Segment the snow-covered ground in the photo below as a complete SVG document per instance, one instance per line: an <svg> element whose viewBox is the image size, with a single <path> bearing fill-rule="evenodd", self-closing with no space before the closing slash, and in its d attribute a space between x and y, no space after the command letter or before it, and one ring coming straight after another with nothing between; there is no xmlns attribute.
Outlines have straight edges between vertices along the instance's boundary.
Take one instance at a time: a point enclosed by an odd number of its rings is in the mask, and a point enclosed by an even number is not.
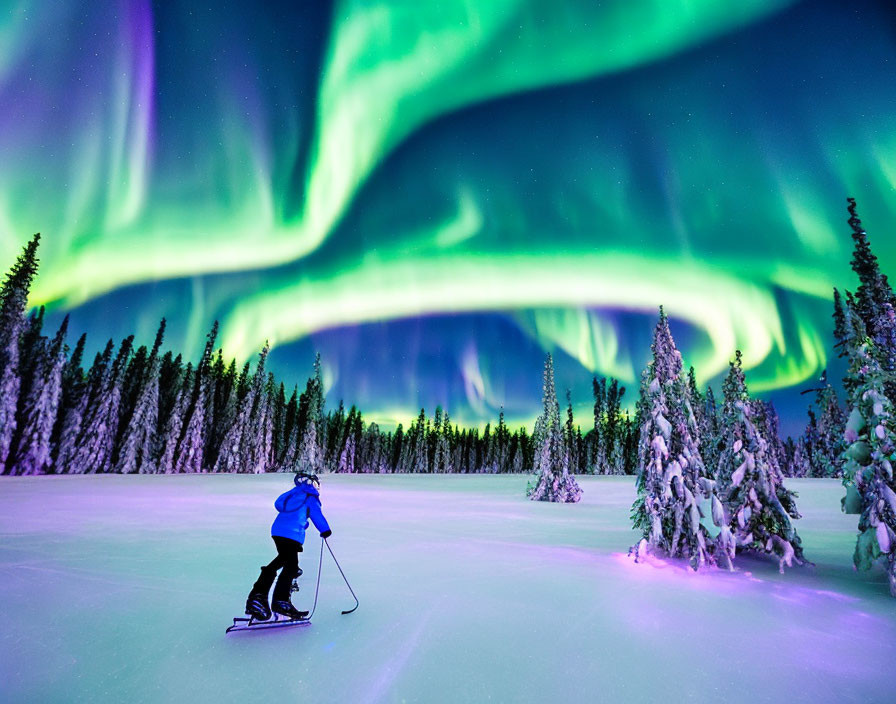
<svg viewBox="0 0 896 704"><path fill-rule="evenodd" d="M882 570L857 575L850 566L857 517L840 514L840 483L821 480L792 481L804 519L796 523L813 568L797 567L780 576L772 560L746 558L734 574L711 569L694 574L681 564L658 561L635 566L625 554L635 540L628 517L634 491L632 478L580 478L585 498L577 506L534 503L524 499L525 476L325 476L322 506L335 531L330 543L362 603L354 615L339 615L354 602L325 552L320 601L312 626L225 635L225 629L240 612L259 567L274 555L269 532L274 497L291 486L291 475L197 475L4 478L0 483L0 594L4 607L0 643L0 699L11 702L427 702L884 702L894 698L893 664L896 659L896 600L889 598ZM303 588L293 601L310 607L320 541L312 530L303 558Z"/></svg>

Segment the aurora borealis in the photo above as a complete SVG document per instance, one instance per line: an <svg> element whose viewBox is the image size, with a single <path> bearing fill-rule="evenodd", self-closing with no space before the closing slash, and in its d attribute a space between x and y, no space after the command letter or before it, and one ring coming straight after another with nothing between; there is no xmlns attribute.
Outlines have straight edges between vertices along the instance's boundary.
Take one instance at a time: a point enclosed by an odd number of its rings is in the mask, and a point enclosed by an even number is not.
<svg viewBox="0 0 896 704"><path fill-rule="evenodd" d="M717 381L737 347L743 350L749 385L783 404L785 428L805 415L797 393L831 357L831 287L853 287L845 198L852 194L885 271L896 272L896 21L890 3L682 0L495 0L215 3L210 9L187 2L5 0L0 36L0 254L7 264L35 230L44 236L32 303L46 305L53 320L71 311L73 329L88 331L93 348L132 332L149 342L161 315L170 319L168 346L197 355L213 319L221 320L224 353L246 360L269 338L272 368L288 383L306 377L314 351L323 353L331 400L357 404L372 421L404 420L441 403L459 423L494 421L502 405L510 420L531 421L538 409L543 355L555 352L558 389L570 388L587 424L592 374L617 375L634 393L658 305L665 305L687 364L695 364L701 382Z"/></svg>

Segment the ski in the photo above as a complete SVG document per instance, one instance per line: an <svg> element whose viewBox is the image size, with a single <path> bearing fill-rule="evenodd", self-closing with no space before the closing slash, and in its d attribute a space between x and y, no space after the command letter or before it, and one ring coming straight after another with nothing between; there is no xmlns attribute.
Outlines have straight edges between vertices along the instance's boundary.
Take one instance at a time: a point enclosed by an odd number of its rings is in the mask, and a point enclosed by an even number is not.
<svg viewBox="0 0 896 704"><path fill-rule="evenodd" d="M233 620L233 625L227 628L225 633L252 630L259 630L291 626L310 625L311 621L309 617L298 619L281 619L276 617L272 620L264 621L260 621L250 618L235 617Z"/></svg>

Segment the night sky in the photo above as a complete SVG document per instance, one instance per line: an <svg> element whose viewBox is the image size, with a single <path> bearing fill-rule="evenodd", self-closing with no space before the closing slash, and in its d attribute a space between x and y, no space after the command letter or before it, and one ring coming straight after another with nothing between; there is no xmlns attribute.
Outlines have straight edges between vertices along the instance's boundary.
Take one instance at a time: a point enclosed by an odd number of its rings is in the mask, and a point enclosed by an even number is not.
<svg viewBox="0 0 896 704"><path fill-rule="evenodd" d="M782 0L580 0L402 0L251 2L0 0L0 265L6 268L33 232L42 231L41 270L31 302L47 306L51 326L70 311L74 336L87 330L90 351L130 333L149 344L161 316L169 318L167 346L197 358L213 320L220 319L224 354L246 360L270 339L272 369L288 385L304 382L316 351L324 358L330 407L341 398L387 426L441 403L460 424L494 422L502 405L510 422L531 422L539 410L543 354L555 354L558 391L570 389L583 427L589 425L592 375L616 376L627 386L633 403L659 305L664 304L686 363L695 365L700 383L718 385L736 348L743 350L749 388L780 407L785 432L797 432L805 417L806 390L826 366L838 377L843 367L832 360L831 288L854 288L845 198L852 195L886 273L896 277L896 25L891 2L789 2Z"/></svg>

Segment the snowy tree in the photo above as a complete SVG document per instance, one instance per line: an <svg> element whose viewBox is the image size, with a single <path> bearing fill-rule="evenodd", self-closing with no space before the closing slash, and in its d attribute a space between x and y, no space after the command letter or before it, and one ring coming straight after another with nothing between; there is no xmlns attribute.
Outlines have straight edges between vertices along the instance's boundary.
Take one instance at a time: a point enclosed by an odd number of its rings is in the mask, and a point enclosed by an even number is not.
<svg viewBox="0 0 896 704"><path fill-rule="evenodd" d="M63 371L61 395L61 409L57 422L55 445L53 453L53 470L57 473L62 473L68 470L77 445L87 404L88 393L81 363L86 342L86 334L82 334Z"/></svg>
<svg viewBox="0 0 896 704"><path fill-rule="evenodd" d="M37 270L37 262L36 253L40 238L39 232L33 237L8 273L0 289L0 474L7 473L7 463L16 427L16 417L21 383L19 349L19 338L25 323L24 317L31 282Z"/></svg>
<svg viewBox="0 0 896 704"><path fill-rule="evenodd" d="M416 422L412 424L408 434L407 451L404 460L404 471L415 473L424 473L429 472L426 442L427 433L426 430L427 421L425 415L425 409L421 408Z"/></svg>
<svg viewBox="0 0 896 704"><path fill-rule="evenodd" d="M848 332L846 328L846 321L843 303L841 295L838 289L834 287L833 291L834 309L833 317L834 321L834 335L836 342L834 346L838 351L838 357L844 357L848 356L847 344Z"/></svg>
<svg viewBox="0 0 896 704"><path fill-rule="evenodd" d="M316 427L316 423L313 417L309 417L303 436L298 457L297 470L316 474L322 471L323 465L323 458L321 450L318 444L318 435Z"/></svg>
<svg viewBox="0 0 896 704"><path fill-rule="evenodd" d="M687 389L689 397L689 402L694 414L697 424L698 430L704 428L704 416L706 412L706 400L699 390L696 379L696 374L694 366L690 366L687 377Z"/></svg>
<svg viewBox="0 0 896 704"><path fill-rule="evenodd" d="M859 513L858 536L853 560L858 569L868 569L879 558L885 558L891 596L896 596L896 480L891 462L896 458L896 417L893 404L884 392L892 377L881 365L872 340L865 336L864 326L857 315L847 315L854 337L849 347L850 361L848 375L851 379L850 412L845 431L845 440L848 446L844 453L844 483L848 490L842 506L847 513Z"/></svg>
<svg viewBox="0 0 896 704"><path fill-rule="evenodd" d="M153 359L147 373L147 378L141 389L130 421L123 437L116 470L121 473L155 473L156 467L155 447L158 418L159 363L158 359Z"/></svg>
<svg viewBox="0 0 896 704"><path fill-rule="evenodd" d="M816 427L816 442L813 452L812 460L814 467L814 476L842 478L842 455L844 448L843 436L845 429L846 417L837 397L836 391L827 380L825 371L820 380L821 385L816 394L815 404L819 414Z"/></svg>
<svg viewBox="0 0 896 704"><path fill-rule="evenodd" d="M206 443L210 444L208 466L217 471L222 446L228 433L232 428L238 414L239 398L236 368L236 361L232 360L226 371L216 385L215 394L215 426Z"/></svg>
<svg viewBox="0 0 896 704"><path fill-rule="evenodd" d="M518 442L513 452L510 471L515 474L522 474L525 470L525 466L524 449L522 443Z"/></svg>
<svg viewBox="0 0 896 704"><path fill-rule="evenodd" d="M247 462L253 473L263 473L268 470L272 462L273 410L272 405L270 378L265 385L263 363L260 363L260 368L256 373L253 383L253 391L251 392L255 399L255 405L249 421L250 429L249 435L243 438L247 441Z"/></svg>
<svg viewBox="0 0 896 704"><path fill-rule="evenodd" d="M0 349L4 350L11 341L17 342L24 322L24 318L30 286L37 269L38 260L36 254L41 235L37 233L25 247L8 273L0 289Z"/></svg>
<svg viewBox="0 0 896 704"><path fill-rule="evenodd" d="M637 487L638 495L632 509L633 526L641 532L642 538L631 550L637 561L649 552L659 552L672 557L685 557L694 570L707 563L713 563L708 530L701 522L703 515L700 504L712 496L712 481L706 476L699 449L699 432L682 375L682 361L671 334L665 313L660 307L660 318L655 328L652 348L653 358L642 375L641 398L639 402L641 417Z"/></svg>
<svg viewBox="0 0 896 704"><path fill-rule="evenodd" d="M804 564L801 542L789 519L799 517L794 500L795 495L784 487L782 473L761 428L766 420L754 418L755 405L749 397L742 368L741 354L738 349L723 386L724 398L722 427L723 447L716 476L717 492L722 504L729 531L723 525L718 544L720 553L732 559L737 549L776 554L782 574L785 565L792 566L793 562ZM714 500L713 513L718 515L719 509Z"/></svg>
<svg viewBox="0 0 896 704"><path fill-rule="evenodd" d="M382 473L385 471L384 464L384 450L383 446L385 438L380 431L378 426L375 422L371 422L364 431L362 436L359 453L360 457L360 471L366 473Z"/></svg>
<svg viewBox="0 0 896 704"><path fill-rule="evenodd" d="M133 343L133 336L129 336L122 343L112 367L105 370L101 390L92 406L88 407L81 434L71 462L75 471L85 473L109 472L112 468L112 456L119 418L119 411L122 389L122 382Z"/></svg>
<svg viewBox="0 0 896 704"><path fill-rule="evenodd" d="M606 423L605 416L607 391L605 378L598 379L594 376L592 383L594 402L593 410L594 422L591 438L591 453L592 473L597 474L607 474L608 456L607 440L604 436Z"/></svg>
<svg viewBox="0 0 896 704"><path fill-rule="evenodd" d="M493 435L494 445L494 455L493 462L495 467L495 471L499 473L504 473L508 470L509 455L508 457L510 433L507 427L505 420L503 405L500 410L498 424ZM450 440L450 423L446 430ZM445 419L445 423L448 424L448 416L446 412Z"/></svg>
<svg viewBox="0 0 896 704"><path fill-rule="evenodd" d="M574 477L569 473L568 458L564 441L554 383L554 373L552 357L548 353L545 363L543 393L543 412L536 425L539 443L536 447L536 467L538 472L534 487L529 487L527 492L531 500L571 503L579 501L582 493Z"/></svg>
<svg viewBox="0 0 896 704"><path fill-rule="evenodd" d="M807 446L805 437L800 437L795 441L793 454L787 474L792 477L801 478L811 476L811 468L810 453Z"/></svg>
<svg viewBox="0 0 896 704"><path fill-rule="evenodd" d="M336 470L338 473L355 473L355 439L353 434L349 433L340 455Z"/></svg>
<svg viewBox="0 0 896 704"><path fill-rule="evenodd" d="M713 475L718 465L720 452L720 421L714 393L711 387L707 387L702 406L702 411L698 414L700 437L700 450L703 461L709 475Z"/></svg>
<svg viewBox="0 0 896 704"><path fill-rule="evenodd" d="M17 341L13 339L0 354L2 354L2 364L0 364L0 473L6 473L7 464L13 437L16 427L16 413L20 387L20 378L18 372L18 365L19 361Z"/></svg>
<svg viewBox="0 0 896 704"><path fill-rule="evenodd" d="M578 445L573 410L571 400L571 393L568 388L566 394L567 404L566 421L563 430L564 450L566 454L566 461L569 473L575 473L578 467L579 463Z"/></svg>
<svg viewBox="0 0 896 704"><path fill-rule="evenodd" d="M159 374L159 410L158 427L161 432L168 426L169 417L179 396L182 383L184 379L185 371L183 367L182 357L179 353L175 358L170 350L162 357Z"/></svg>
<svg viewBox="0 0 896 704"><path fill-rule="evenodd" d="M158 440L160 445L159 458L157 465L159 473L170 474L176 471L175 467L176 453L183 429L185 416L189 408L190 398L192 392L194 375L192 365L188 363L185 372L184 377L167 420L164 430L160 435Z"/></svg>
<svg viewBox="0 0 896 704"><path fill-rule="evenodd" d="M771 401L765 402L756 399L753 403L754 416L757 420L757 428L767 444L769 461L776 476L787 476L789 460L786 447L780 436L780 420L774 405Z"/></svg>
<svg viewBox="0 0 896 704"><path fill-rule="evenodd" d="M309 387L312 392L309 399L309 413L314 419L317 428L318 436L318 446L321 448L327 448L327 425L324 421L325 399L325 391L321 358L321 354L317 352L313 366L313 382L309 379Z"/></svg>
<svg viewBox="0 0 896 704"><path fill-rule="evenodd" d="M207 336L205 348L195 371L193 387L190 391L189 402L184 413L184 425L173 457L172 472L177 473L192 473L204 471L205 467L206 444L209 431L209 415L212 411L213 389L212 368L212 357L219 326L217 319Z"/></svg>
<svg viewBox="0 0 896 704"><path fill-rule="evenodd" d="M42 305L37 311L32 311L25 322L19 340L19 357L18 374L20 382L16 418L16 430L13 435L7 464L11 467L15 461L15 457L26 449L21 446L26 422L25 414L27 401L32 394L34 384L40 385L39 373L43 370L43 362L47 356L49 341L42 333L45 309Z"/></svg>
<svg viewBox="0 0 896 704"><path fill-rule="evenodd" d="M72 462L78 447L78 440L80 436L87 407L87 394L85 388L78 398L68 410L61 429L56 459L54 463L54 468L57 473L79 473L78 469Z"/></svg>
<svg viewBox="0 0 896 704"><path fill-rule="evenodd" d="M203 455L205 444L205 416L209 397L208 378L199 371L196 372L199 379L199 387L192 409L188 411L189 415L174 457L173 473L194 473L201 472L203 468Z"/></svg>
<svg viewBox="0 0 896 704"><path fill-rule="evenodd" d="M269 349L267 343L259 355L258 367L249 387L240 402L239 411L225 436L214 468L215 472L257 471L260 454L257 450L259 440L253 435L260 430L258 405L263 403L262 395L266 378L264 368Z"/></svg>
<svg viewBox="0 0 896 704"><path fill-rule="evenodd" d="M24 403L24 411L22 415L22 432L18 445L18 451L14 461L13 474L43 474L51 461L50 441L57 415L61 390L62 371L66 360L63 346L69 320L66 316L51 346L41 354L35 368L34 378Z"/></svg>
<svg viewBox="0 0 896 704"><path fill-rule="evenodd" d="M606 448L607 474L620 475L625 473L623 422L621 411L621 402L626 390L625 387L620 387L617 379L611 379L607 389L606 404L606 422L604 435Z"/></svg>
<svg viewBox="0 0 896 704"><path fill-rule="evenodd" d="M799 440L799 453L794 461L800 463L794 465L794 476L801 477L824 477L824 466L821 461L822 451L821 434L817 415L811 407L808 411L808 422L805 430Z"/></svg>
<svg viewBox="0 0 896 704"><path fill-rule="evenodd" d="M432 469L433 473L453 473L455 470L453 458L453 454L451 450L451 429L450 418L446 412L437 438Z"/></svg>
<svg viewBox="0 0 896 704"><path fill-rule="evenodd" d="M853 230L854 252L851 264L860 281L860 285L855 294L853 311L862 319L867 335L874 343L874 353L878 355L882 369L891 374L896 372L896 315L894 293L885 276L881 272L877 258L872 252L866 231L856 213L856 200L848 197L849 224ZM893 385L894 381L887 379L887 391L892 401L896 390Z"/></svg>
<svg viewBox="0 0 896 704"><path fill-rule="evenodd" d="M297 464L299 453L299 441L298 436L299 428L298 423L293 423L290 428L289 435L285 448L277 467L277 471L292 471Z"/></svg>
<svg viewBox="0 0 896 704"><path fill-rule="evenodd" d="M161 365L158 356L164 337L166 319L162 317L152 349L145 364L141 366L133 365L131 371L137 377L131 379L132 392L135 396L132 409L126 421L123 415L122 422L126 423L117 456L116 471L122 473L156 473L156 453L159 406L159 385Z"/></svg>

